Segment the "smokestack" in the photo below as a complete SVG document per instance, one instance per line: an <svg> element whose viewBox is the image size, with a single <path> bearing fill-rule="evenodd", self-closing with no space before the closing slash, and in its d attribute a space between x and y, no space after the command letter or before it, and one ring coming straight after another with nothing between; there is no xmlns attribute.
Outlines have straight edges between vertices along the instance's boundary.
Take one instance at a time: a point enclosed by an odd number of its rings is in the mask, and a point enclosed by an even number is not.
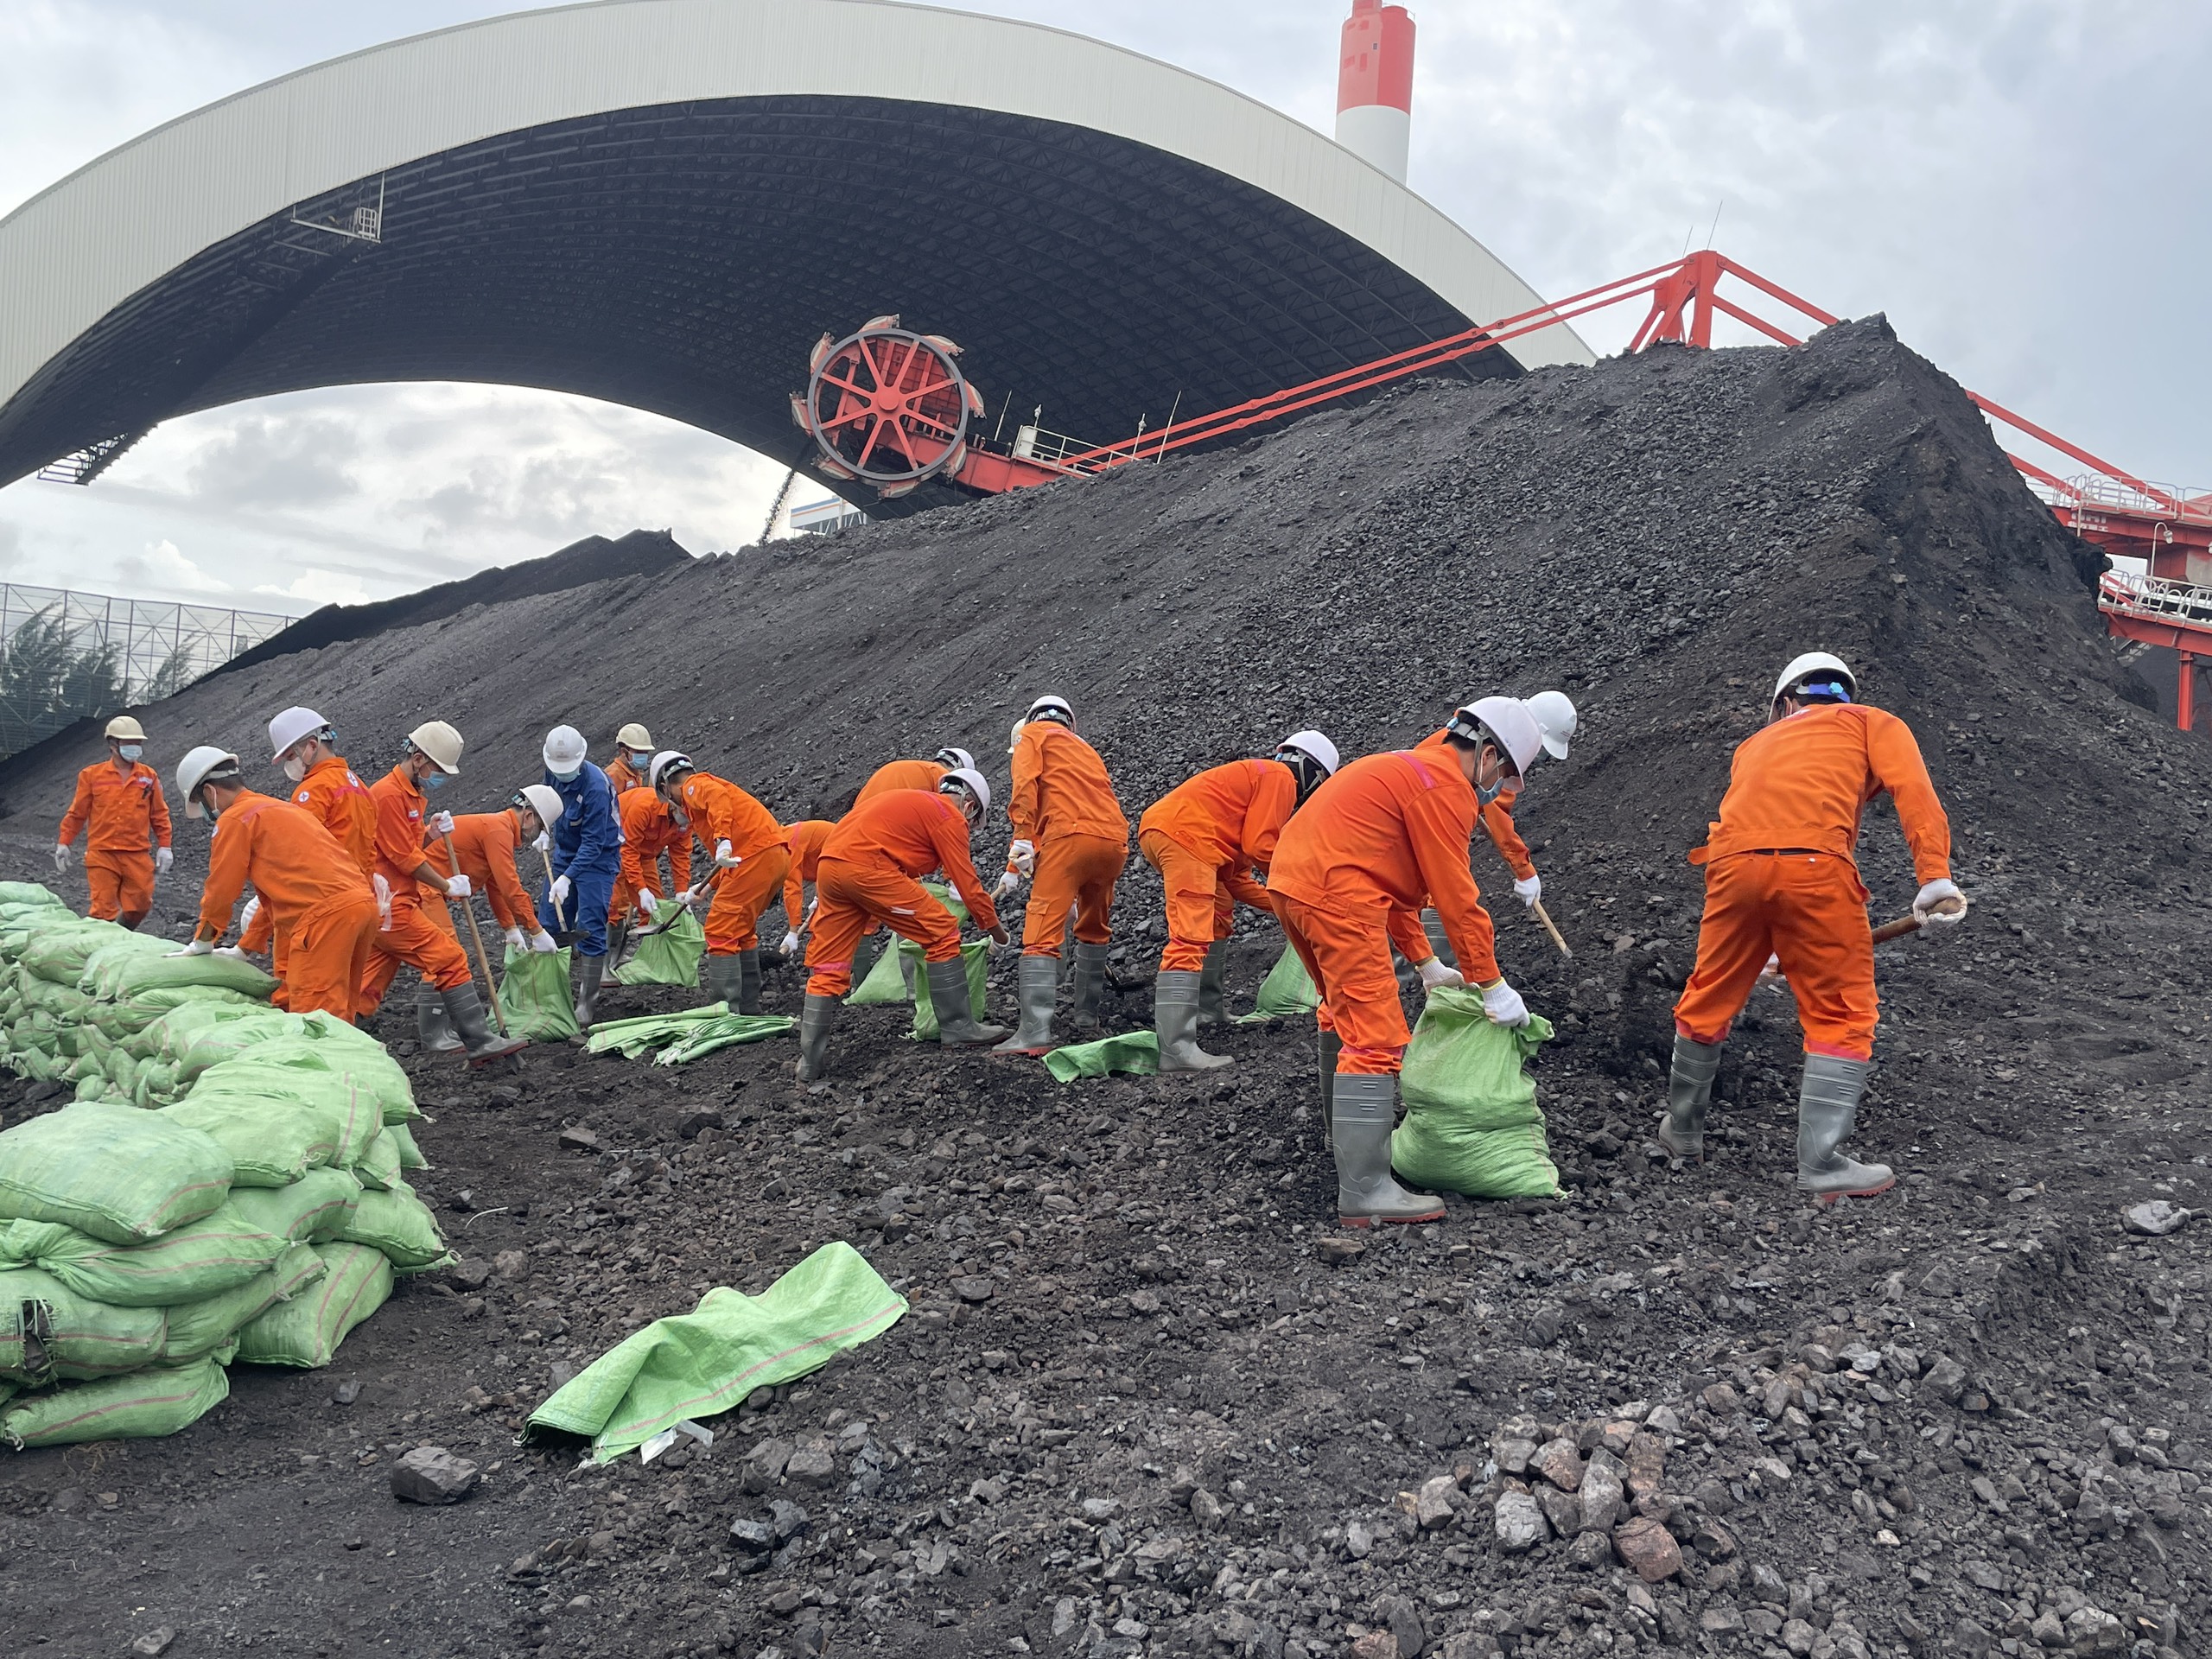
<svg viewBox="0 0 2212 1659"><path fill-rule="evenodd" d="M1402 184L1408 173L1416 26L1403 5L1383 5L1381 0L1354 0L1353 13L1342 29L1337 142Z"/></svg>

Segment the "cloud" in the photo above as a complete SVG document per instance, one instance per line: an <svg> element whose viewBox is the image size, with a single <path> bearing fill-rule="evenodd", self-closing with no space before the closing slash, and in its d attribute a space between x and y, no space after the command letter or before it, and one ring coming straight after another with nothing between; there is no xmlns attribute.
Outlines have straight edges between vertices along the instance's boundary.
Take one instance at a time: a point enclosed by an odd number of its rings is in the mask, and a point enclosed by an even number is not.
<svg viewBox="0 0 2212 1659"><path fill-rule="evenodd" d="M232 413L227 424L194 454L186 478L191 489L206 500L272 510L326 508L359 494L360 486L348 467L362 451L357 417L330 413Z"/></svg>
<svg viewBox="0 0 2212 1659"><path fill-rule="evenodd" d="M372 597L357 576L311 567L301 572L286 586L263 584L254 587L253 594L306 601L316 607L330 604L360 604L369 602Z"/></svg>
<svg viewBox="0 0 2212 1659"><path fill-rule="evenodd" d="M231 593L229 585L208 575L181 551L173 541L164 540L146 544L139 556L126 557L118 562L118 571L132 588L215 595ZM142 597L135 591L124 596Z"/></svg>
<svg viewBox="0 0 2212 1659"><path fill-rule="evenodd" d="M12 573L22 560L22 538L21 530L11 521L0 520L0 574Z"/></svg>

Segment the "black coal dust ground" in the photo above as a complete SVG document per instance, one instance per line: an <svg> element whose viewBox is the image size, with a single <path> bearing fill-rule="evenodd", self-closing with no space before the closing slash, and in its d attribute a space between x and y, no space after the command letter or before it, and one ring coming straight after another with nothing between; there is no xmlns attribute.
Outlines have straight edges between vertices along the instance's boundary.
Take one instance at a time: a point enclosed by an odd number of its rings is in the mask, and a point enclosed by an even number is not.
<svg viewBox="0 0 2212 1659"><path fill-rule="evenodd" d="M881 758L966 743L1002 784L1006 725L1037 692L1070 696L1135 810L1193 770L1318 724L1353 752L1412 741L1471 692L1568 686L1586 715L1573 760L1539 770L1522 816L1577 958L1563 963L1508 898L1499 908L1503 962L1560 1033L1537 1069L1569 1192L1556 1204L1452 1203L1444 1224L1374 1239L1341 1264L1304 1027L1224 1033L1227 1073L1057 1088L1039 1068L908 1045L899 1009L849 1012L830 1085L798 1090L786 1042L670 1071L543 1050L498 1081L416 1060L435 1198L468 1266L410 1283L322 1374L237 1374L230 1403L174 1440L0 1458L9 1643L20 1653L106 1653L171 1625L176 1651L982 1654L1707 1653L2202 1652L2212 1611L2205 1223L2152 1240L2122 1230L2126 1204L2202 1205L2208 751L2160 725L2098 631L2083 554L2030 498L1960 392L1875 321L1841 326L1800 350L1651 354L1501 385L1424 385L1217 455L459 616L215 677L149 715L157 754L209 738L250 749L270 711L304 700L333 716L365 772L420 718L453 718L471 744L455 804L492 806L529 776L546 725L644 720L791 817L832 809ZM1647 1140L1699 906L1694 846L1779 664L1815 645L1850 657L1872 698L1913 721L1951 808L1974 916L1954 937L1887 951L1883 1062L1858 1145L1904 1172L1892 1195L1821 1214L1791 1193L1796 1027L1784 997L1764 992L1730 1052L1709 1165L1671 1171ZM585 1471L574 1448L516 1450L515 1431L555 1378L717 1283L753 1289L833 1237L850 1240L913 1300L904 1322L810 1381L717 1421L714 1450ZM1683 1567L1647 1591L1595 1535L1505 1548L1493 1451L1561 1434L1589 1450L1611 1433ZM455 1510L404 1509L388 1495L390 1462L428 1442L485 1462L488 1484ZM5 874L41 875L67 767L8 775ZM1141 866L1123 888L1115 1026L1146 1021L1159 893ZM1912 886L1894 822L1877 814L1864 858L1878 916L1902 913ZM1243 1007L1279 945L1255 918L1238 936L1231 1007ZM180 925L205 846L190 829L157 925ZM770 1522L768 1555L733 1538L733 1521ZM776 973L770 1006L796 1007L798 976ZM404 996L380 1033L408 1054ZM611 992L613 1014L675 998Z"/></svg>

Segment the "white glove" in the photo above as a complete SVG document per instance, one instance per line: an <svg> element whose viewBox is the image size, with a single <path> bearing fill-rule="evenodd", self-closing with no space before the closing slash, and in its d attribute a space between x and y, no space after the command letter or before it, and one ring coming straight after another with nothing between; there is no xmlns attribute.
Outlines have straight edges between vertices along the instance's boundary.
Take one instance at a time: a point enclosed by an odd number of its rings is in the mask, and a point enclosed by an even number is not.
<svg viewBox="0 0 2212 1659"><path fill-rule="evenodd" d="M70 849L67 843L56 843L54 851L54 861L57 871L66 870L69 861Z"/></svg>
<svg viewBox="0 0 2212 1659"><path fill-rule="evenodd" d="M518 950L525 948L526 941L525 937L519 926L511 926L505 930L503 935L504 942L509 948Z"/></svg>
<svg viewBox="0 0 2212 1659"><path fill-rule="evenodd" d="M556 943L552 935L542 928L533 933L529 941L529 947L533 952L550 953L557 950Z"/></svg>
<svg viewBox="0 0 2212 1659"><path fill-rule="evenodd" d="M157 875L168 874L174 864L174 853L171 848L162 847L156 849L155 861Z"/></svg>
<svg viewBox="0 0 2212 1659"><path fill-rule="evenodd" d="M555 878L550 887L550 894L553 904L557 907L564 906L572 889L572 884L569 877L564 874Z"/></svg>
<svg viewBox="0 0 2212 1659"><path fill-rule="evenodd" d="M169 958L189 957L210 955L213 951L213 946L207 941L195 938L182 949L164 954Z"/></svg>
<svg viewBox="0 0 2212 1659"><path fill-rule="evenodd" d="M780 955L787 960L798 955L800 946L800 935L795 931L790 931L785 935L780 946Z"/></svg>
<svg viewBox="0 0 2212 1659"><path fill-rule="evenodd" d="M470 897L473 892L469 879L464 874L456 874L448 880L445 885L445 891L447 898L465 899Z"/></svg>
<svg viewBox="0 0 2212 1659"><path fill-rule="evenodd" d="M1010 867L1025 877L1033 877L1036 855L1033 844L1027 839L1016 839L1009 846L1007 861Z"/></svg>
<svg viewBox="0 0 2212 1659"><path fill-rule="evenodd" d="M442 810L432 815L429 823L431 830L441 836L448 836L454 832L454 820L452 812Z"/></svg>
<svg viewBox="0 0 2212 1659"><path fill-rule="evenodd" d="M257 893L248 898L239 914L238 925L241 936L251 929L261 908L261 901Z"/></svg>
<svg viewBox="0 0 2212 1659"><path fill-rule="evenodd" d="M212 951L212 955L231 958L243 962L247 960L247 954L242 948L236 946L219 947Z"/></svg>
<svg viewBox="0 0 2212 1659"><path fill-rule="evenodd" d="M714 863L719 868L735 868L743 861L734 855L732 842L726 838L717 842L715 855Z"/></svg>
<svg viewBox="0 0 2212 1659"><path fill-rule="evenodd" d="M1446 964L1440 957L1433 956L1418 965L1424 990L1432 990L1441 988L1463 986L1465 982L1464 976L1459 970Z"/></svg>
<svg viewBox="0 0 2212 1659"><path fill-rule="evenodd" d="M373 874L372 878L374 894L380 918L379 931L389 931L391 918L391 901L390 887L387 878L379 873Z"/></svg>
<svg viewBox="0 0 2212 1659"><path fill-rule="evenodd" d="M992 891L992 897L995 901L1007 897L1019 887L1021 878L1015 871L1010 869L1003 872Z"/></svg>
<svg viewBox="0 0 2212 1659"><path fill-rule="evenodd" d="M696 886L683 890L675 896L673 902L683 907L688 908L693 906L696 900L698 890Z"/></svg>
<svg viewBox="0 0 2212 1659"><path fill-rule="evenodd" d="M537 850L543 854L549 852L551 844L550 836L547 832L542 830L531 843L532 849Z"/></svg>
<svg viewBox="0 0 2212 1659"><path fill-rule="evenodd" d="M1925 884L1920 890L1914 902L1913 912L1916 918L1924 925L1954 925L1962 919L1965 912L1964 895L1953 880L1940 879ZM1950 901L1957 901L1957 908L1948 911L1939 910L1935 907Z"/></svg>
<svg viewBox="0 0 2212 1659"><path fill-rule="evenodd" d="M1524 1027L1529 1022L1529 1013L1521 995L1502 978L1497 982L1483 989L1483 1001L1485 1014L1495 1024L1510 1027Z"/></svg>
<svg viewBox="0 0 2212 1659"><path fill-rule="evenodd" d="M650 889L641 889L638 894L637 902L639 909L649 918L656 918L660 903L656 893Z"/></svg>
<svg viewBox="0 0 2212 1659"><path fill-rule="evenodd" d="M1513 889L1515 895L1525 906L1532 908L1541 899L1542 889L1541 874L1533 874L1524 880L1516 880Z"/></svg>
<svg viewBox="0 0 2212 1659"><path fill-rule="evenodd" d="M1777 954L1770 955L1759 976L1761 982L1780 982L1786 978Z"/></svg>

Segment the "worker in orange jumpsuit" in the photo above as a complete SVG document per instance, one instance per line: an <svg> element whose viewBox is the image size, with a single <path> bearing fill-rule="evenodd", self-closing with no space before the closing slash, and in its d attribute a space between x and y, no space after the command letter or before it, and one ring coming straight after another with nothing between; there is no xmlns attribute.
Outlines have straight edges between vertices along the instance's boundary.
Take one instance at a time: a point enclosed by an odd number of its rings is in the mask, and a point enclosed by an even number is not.
<svg viewBox="0 0 2212 1659"><path fill-rule="evenodd" d="M273 759L292 785L289 800L312 813L352 855L365 878L374 875L375 812L365 786L335 748L335 730L317 712L302 706L285 709L268 723ZM257 892L240 915L239 948L253 954L269 953L280 986L274 1001L283 1007L286 942Z"/></svg>
<svg viewBox="0 0 2212 1659"><path fill-rule="evenodd" d="M1218 1012L1219 970L1232 927L1234 902L1274 913L1272 897L1251 875L1268 869L1282 829L1299 805L1338 768L1337 747L1320 733L1306 731L1286 738L1269 760L1252 759L1210 768L1178 786L1145 811L1138 828L1139 849L1163 877L1167 934L1155 982L1154 1015L1162 1072L1211 1069L1232 1064L1229 1058L1208 1054L1198 1046L1195 1035L1210 976Z"/></svg>
<svg viewBox="0 0 2212 1659"><path fill-rule="evenodd" d="M641 723L632 722L622 726L616 737L617 753L604 771L610 787L619 804L621 797L633 790L649 787L650 760L654 749L649 731Z"/></svg>
<svg viewBox="0 0 2212 1659"><path fill-rule="evenodd" d="M79 771L72 803L60 823L54 854L56 872L67 869L70 847L81 830L86 835L85 864L90 893L87 915L135 929L149 912L156 879L172 867L171 818L157 774L142 761L145 735L138 721L120 715L106 723L107 759Z"/></svg>
<svg viewBox="0 0 2212 1659"><path fill-rule="evenodd" d="M194 748L179 766L176 780L188 817L216 819L194 938L178 956L210 955L228 928L232 909L249 881L286 945L283 972L286 1006L294 1013L326 1012L343 1020L353 1018L356 994L378 927L378 908L368 880L351 855L310 810L245 789L238 757L209 746Z"/></svg>
<svg viewBox="0 0 2212 1659"><path fill-rule="evenodd" d="M949 746L938 751L931 760L901 760L891 761L878 768L862 785L854 801L855 807L866 804L885 793L898 790L934 791L949 771L976 769L973 755L964 749Z"/></svg>
<svg viewBox="0 0 2212 1659"><path fill-rule="evenodd" d="M948 772L936 791L894 791L857 808L837 824L823 842L816 869L817 911L806 959L810 971L801 1020L798 1080L810 1083L823 1076L827 1042L842 998L852 988L855 952L863 932L873 922L921 945L925 953L926 988L944 1044L963 1046L995 1043L1006 1034L1003 1027L978 1023L973 1014L958 925L949 910L920 886L918 878L941 869L979 926L1002 945L1009 938L973 866L969 836L988 813L991 796L986 780L972 768Z"/></svg>
<svg viewBox="0 0 2212 1659"><path fill-rule="evenodd" d="M1024 921L1023 955L1017 978L1020 1028L994 1052L1007 1055L1042 1053L1053 1046L1052 1025L1058 981L1063 933L1074 910L1075 957L1071 976L1071 1020L1078 1028L1098 1026L1111 936L1109 917L1115 887L1127 860L1128 828L1103 763L1095 749L1077 734L1071 705L1058 696L1039 697L1014 729L1008 815L1013 838L996 895L1009 893L1022 878L1034 877Z"/></svg>
<svg viewBox="0 0 2212 1659"><path fill-rule="evenodd" d="M619 790L615 798L623 845L609 914L610 954L619 968L630 941L632 910L642 912L650 925L657 919L662 897L659 873L661 854L668 853L674 887L679 891L691 887L691 830L678 823L668 803L652 788Z"/></svg>
<svg viewBox="0 0 2212 1659"><path fill-rule="evenodd" d="M473 893L484 894L509 949L554 951L557 942L538 925L535 906L520 878L517 863L518 849L531 842L562 809L557 792L536 784L518 791L505 810L495 813L454 815L433 812L427 858L440 880L441 888L417 887L423 917L444 931L454 932L442 888L455 874L467 876ZM441 994L425 979L417 995L418 1036L424 1052L448 1052L464 1046L448 1025ZM474 901L468 896L459 900L465 907Z"/></svg>
<svg viewBox="0 0 2212 1659"><path fill-rule="evenodd" d="M1486 1014L1498 1025L1524 1026L1529 1010L1496 965L1492 926L1468 864L1478 810L1510 780L1523 778L1542 749L1536 724L1519 699L1490 696L1455 711L1443 747L1373 755L1343 766L1287 823L1279 841L1268 884L1283 930L1319 990L1323 1099L1336 1160L1339 1220L1353 1227L1440 1219L1444 1210L1434 1199L1408 1192L1393 1179L1389 1158L1398 1075L1409 1035L1389 955L1394 942L1420 969L1425 988L1478 982ZM1429 948L1416 918L1430 904L1439 911L1462 970L1446 968Z"/></svg>
<svg viewBox="0 0 2212 1659"><path fill-rule="evenodd" d="M450 833L456 821L428 808L428 794L458 772L463 739L452 725L434 720L410 733L399 764L369 788L377 812L376 871L389 893L388 917L374 939L370 961L361 982L359 1006L364 1017L379 1006L400 965L411 965L435 988L454 1033L459 1035L472 1063L497 1058L527 1046L524 1039L503 1038L490 1032L467 957L456 940L439 896L466 900L474 889L468 875L441 873L426 851L432 836ZM427 912L426 899L440 911L435 921Z"/></svg>
<svg viewBox="0 0 2212 1659"><path fill-rule="evenodd" d="M785 830L753 796L721 778L696 770L690 757L672 750L656 754L651 765L652 786L671 809L677 823L711 852L713 899L705 919L708 955L705 969L708 995L749 1015L760 1013L759 918L779 896L790 863ZM677 895L675 902L690 906L703 894L703 887L693 884Z"/></svg>
<svg viewBox="0 0 2212 1659"><path fill-rule="evenodd" d="M1891 795L1921 884L1912 908L1923 924L1955 924L1965 912L1965 899L1950 876L1950 830L1915 738L1901 719L1858 702L1856 677L1839 658L1815 652L1792 661L1776 684L1765 728L1736 748L1729 785L1706 845L1690 856L1707 869L1707 893L1695 967L1675 1007L1676 1036L1660 1141L1678 1158L1702 1159L1704 1122L1725 1039L1771 956L1787 977L1798 1005L1805 1051L1800 1096L1796 1185L1823 1203L1881 1192L1895 1183L1889 1166L1861 1163L1838 1150L1852 1131L1870 1070L1878 1014L1872 933L1854 854L1863 807L1885 791Z"/></svg>
<svg viewBox="0 0 2212 1659"><path fill-rule="evenodd" d="M790 860L785 880L784 899L788 928L780 947L780 955L787 960L796 956L799 949L801 936L806 930L809 915L804 908L804 886L817 881L821 851L837 823L823 819L808 819L790 826L786 843Z"/></svg>

